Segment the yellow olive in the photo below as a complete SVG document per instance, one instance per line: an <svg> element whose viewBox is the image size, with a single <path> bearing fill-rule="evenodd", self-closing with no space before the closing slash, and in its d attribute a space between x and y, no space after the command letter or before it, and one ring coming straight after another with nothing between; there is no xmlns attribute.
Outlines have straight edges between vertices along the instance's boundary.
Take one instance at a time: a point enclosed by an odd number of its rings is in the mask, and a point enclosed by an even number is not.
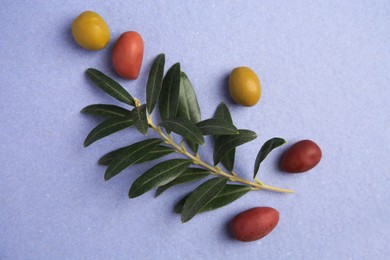
<svg viewBox="0 0 390 260"><path fill-rule="evenodd" d="M233 69L230 75L229 80L229 88L230 94L234 101L244 106L252 106L256 104L259 100L261 96L261 85L259 79L254 71L247 67L238 67Z"/></svg>
<svg viewBox="0 0 390 260"><path fill-rule="evenodd" d="M86 49L91 50L99 50L105 47L109 41L110 37L110 32L108 27L106 23L100 15L94 12L90 11L85 11L78 16L72 23L72 33L75 40L80 46Z"/></svg>

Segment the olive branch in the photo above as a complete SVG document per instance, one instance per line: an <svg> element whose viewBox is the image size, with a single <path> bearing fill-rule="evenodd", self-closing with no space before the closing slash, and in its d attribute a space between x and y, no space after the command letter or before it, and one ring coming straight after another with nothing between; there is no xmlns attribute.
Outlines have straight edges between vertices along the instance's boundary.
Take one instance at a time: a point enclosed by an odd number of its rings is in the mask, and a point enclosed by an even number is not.
<svg viewBox="0 0 390 260"><path fill-rule="evenodd" d="M217 209L231 203L250 191L255 190L266 190L287 193L293 192L292 190L275 187L265 184L256 178L261 163L272 150L286 143L284 139L275 137L265 142L259 150L254 166L253 182L238 176L234 171L235 148L253 140L257 137L256 133L250 130L235 128L228 108L223 102L217 107L214 117L202 121L200 110L192 84L185 73L181 71L179 63L174 64L164 75L165 55L160 53L155 59L150 70L146 88L146 103L142 104L137 98L133 98L120 84L96 69L87 69L86 74L97 86L111 96L133 108L129 110L115 105L103 104L96 104L85 107L82 112L106 119L91 131L85 140L84 146L88 146L94 142L113 133L132 126L136 127L140 133L146 135L150 129L157 134L159 138L151 138L111 151L99 159L99 164L107 166L104 177L107 181L132 165L154 160L175 152L185 157L161 162L149 169L134 181L129 191L129 198L135 198L157 187L156 196L175 185L196 181L212 176L178 202L175 207L175 211L181 214L181 222L187 222L197 214L201 212ZM205 143L204 135L209 135L213 137L214 143L213 166L202 160L198 152L199 146ZM157 124L153 122L152 113L157 103L161 121ZM180 143L175 143L172 132L184 138ZM224 170L218 165L224 166Z"/></svg>

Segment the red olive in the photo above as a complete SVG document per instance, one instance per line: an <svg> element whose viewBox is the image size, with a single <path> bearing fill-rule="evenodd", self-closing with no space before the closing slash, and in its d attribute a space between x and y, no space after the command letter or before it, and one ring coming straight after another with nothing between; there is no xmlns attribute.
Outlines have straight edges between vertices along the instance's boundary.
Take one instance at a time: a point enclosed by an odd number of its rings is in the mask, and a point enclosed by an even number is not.
<svg viewBox="0 0 390 260"><path fill-rule="evenodd" d="M265 236L271 232L275 228L278 223L279 219L279 212L273 208L269 207L257 207L245 211L239 214L232 220L231 224L231 228L234 236L237 240L245 242L254 241L259 239Z"/></svg>
<svg viewBox="0 0 390 260"><path fill-rule="evenodd" d="M291 173L301 173L309 170L316 166L320 162L322 155L321 150L317 144L310 140L303 140L296 143L290 147L284 155L281 161L281 170Z"/></svg>
<svg viewBox="0 0 390 260"><path fill-rule="evenodd" d="M138 33L133 31L129 31L122 34L117 41L113 49L112 56L113 65L116 72L122 77L126 79L137 79L139 74L142 63L144 48L144 44L141 35Z"/></svg>

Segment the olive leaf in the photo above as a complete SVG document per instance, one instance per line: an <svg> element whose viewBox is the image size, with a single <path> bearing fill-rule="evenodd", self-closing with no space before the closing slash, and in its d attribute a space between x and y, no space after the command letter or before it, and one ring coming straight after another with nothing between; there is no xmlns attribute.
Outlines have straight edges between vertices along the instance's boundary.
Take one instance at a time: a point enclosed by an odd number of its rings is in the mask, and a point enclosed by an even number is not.
<svg viewBox="0 0 390 260"><path fill-rule="evenodd" d="M236 127L230 123L223 119L216 118L212 118L200 122L196 124L196 125L202 133L204 135L217 135L215 136L222 135L230 135L239 134L239 133Z"/></svg>
<svg viewBox="0 0 390 260"><path fill-rule="evenodd" d="M198 102L192 84L187 76L184 72L181 72L180 77L180 83L179 102L177 116L179 117L183 117L188 119L194 123L198 123L201 119L201 114Z"/></svg>
<svg viewBox="0 0 390 260"><path fill-rule="evenodd" d="M209 202L201 209L199 213L209 211L220 208L229 204L233 202L241 197L250 191L252 189L248 186L227 184L221 192L213 199ZM181 213L184 204L189 195L189 194L185 196L182 199L176 203L174 208L174 212L179 213Z"/></svg>
<svg viewBox="0 0 390 260"><path fill-rule="evenodd" d="M251 188L247 186L241 185L237 185L229 184L224 187L224 188L215 198L208 203L202 208L201 212L210 211L227 205L233 202L241 197L250 191L251 191Z"/></svg>
<svg viewBox="0 0 390 260"><path fill-rule="evenodd" d="M202 208L213 199L222 191L226 184L227 180L226 178L217 177L207 181L202 184L191 193L184 203L183 208L181 214L181 219L182 223L186 222L193 218L197 213L199 213Z"/></svg>
<svg viewBox="0 0 390 260"><path fill-rule="evenodd" d="M233 124L233 121L230 112L228 108L224 102L221 102L218 106L215 113L214 118L219 118L223 119L232 124Z"/></svg>
<svg viewBox="0 0 390 260"><path fill-rule="evenodd" d="M114 118L108 119L97 126L89 133L84 142L84 147L86 147L96 141L113 133L117 132L130 126L133 124L133 119L130 117L118 117Z"/></svg>
<svg viewBox="0 0 390 260"><path fill-rule="evenodd" d="M92 68L88 68L86 72L87 75L95 84L97 86L105 92L120 101L135 107L135 103L133 97L117 82L103 73L98 70Z"/></svg>
<svg viewBox="0 0 390 260"><path fill-rule="evenodd" d="M156 58L153 63L150 71L147 83L146 92L147 109L150 115L152 112L159 97L162 85L164 71L165 59L165 54L161 54L156 57Z"/></svg>
<svg viewBox="0 0 390 260"><path fill-rule="evenodd" d="M173 153L175 150L172 148L166 146L160 145L159 145L149 152L146 157L145 157L141 160L137 162L137 164L157 159L169 154ZM109 165L116 156L116 155L120 154L123 150L127 149L130 146L126 146L115 150L108 153L103 156L99 159L98 164L103 165Z"/></svg>
<svg viewBox="0 0 390 260"><path fill-rule="evenodd" d="M226 154L234 148L238 146L253 140L258 136L255 132L249 130L239 129L239 134L237 135L226 135L220 136L216 139L215 146L218 148L214 150L214 155L213 157L214 161L214 165L217 165Z"/></svg>
<svg viewBox="0 0 390 260"><path fill-rule="evenodd" d="M134 124L139 131L143 134L146 135L148 130L148 124L146 112L146 106L145 104L138 107L136 107L131 111L133 120L134 120Z"/></svg>
<svg viewBox="0 0 390 260"><path fill-rule="evenodd" d="M171 131L182 136L187 140L196 144L202 144L204 143L204 139L202 133L197 127L196 125L189 120L185 118L176 118L174 119L169 119L165 120L160 123L160 126L164 127L167 131Z"/></svg>
<svg viewBox="0 0 390 260"><path fill-rule="evenodd" d="M265 142L260 149L256 158L254 166L254 174L253 178L255 178L257 174L261 163L268 155L272 150L286 143L286 142L284 139L276 137L274 137Z"/></svg>
<svg viewBox="0 0 390 260"><path fill-rule="evenodd" d="M198 168L188 168L180 175L176 178L170 182L164 185L159 187L156 191L156 197L158 196L166 190L172 187L173 186L185 183L194 181L199 180L206 177L210 174L210 172L206 170Z"/></svg>
<svg viewBox="0 0 390 260"><path fill-rule="evenodd" d="M163 80L162 87L159 99L159 108L160 116L162 120L173 118L175 118L177 114L179 96L180 88L180 63L176 63L168 70Z"/></svg>
<svg viewBox="0 0 390 260"><path fill-rule="evenodd" d="M179 117L183 117L188 119L194 123L198 123L201 119L201 113L195 92L191 83L187 75L183 72L181 72L180 77L180 85L179 100L177 116ZM196 153L198 150L198 144L193 143L187 140L186 141L189 148Z"/></svg>
<svg viewBox="0 0 390 260"><path fill-rule="evenodd" d="M106 104L94 104L86 107L81 110L82 113L84 113L92 115L96 115L104 118L107 119L115 117L130 117L132 112L128 110L118 106Z"/></svg>
<svg viewBox="0 0 390 260"><path fill-rule="evenodd" d="M222 119L233 125L233 121L229 110L227 106L222 102L218 105L218 106L215 113L214 118L221 119ZM221 160L222 166L223 164L225 168L230 171L233 171L234 167L235 155L235 148L234 148L226 154ZM219 136L214 136L214 150L217 150L218 148L216 145L216 140Z"/></svg>
<svg viewBox="0 0 390 260"><path fill-rule="evenodd" d="M178 176L184 171L188 168L192 161L187 159L173 159L158 164L153 167L144 173L137 179L133 183L129 191L129 198L135 198L156 187L167 184Z"/></svg>
<svg viewBox="0 0 390 260"><path fill-rule="evenodd" d="M112 161L108 166L106 170L104 178L108 180L118 174L123 170L128 167L141 161L156 147L163 141L157 138L152 139L148 139L138 142L127 147L121 151L117 153L115 157Z"/></svg>

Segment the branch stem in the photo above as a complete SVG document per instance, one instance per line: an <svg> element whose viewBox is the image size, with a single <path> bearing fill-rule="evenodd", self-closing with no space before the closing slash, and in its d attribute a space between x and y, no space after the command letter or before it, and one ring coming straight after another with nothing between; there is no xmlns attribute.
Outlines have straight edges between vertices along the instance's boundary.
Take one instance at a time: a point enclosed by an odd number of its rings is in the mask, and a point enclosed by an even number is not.
<svg viewBox="0 0 390 260"><path fill-rule="evenodd" d="M193 161L193 163L201 166L211 172L211 174L218 175L227 178L233 182L238 182L250 186L254 190L260 190L260 189L284 193L292 193L295 191L288 189L280 188L263 184L260 180L256 180L256 182L249 181L238 176L234 173L227 173L222 170L217 166L213 166L205 162L200 159L199 155L194 155L188 152L185 148L183 144L178 144L173 140L171 136L166 134L162 131L160 126L156 126L149 115L148 120L149 126L158 134L161 136L165 143L169 145L175 149L179 153L187 157Z"/></svg>

